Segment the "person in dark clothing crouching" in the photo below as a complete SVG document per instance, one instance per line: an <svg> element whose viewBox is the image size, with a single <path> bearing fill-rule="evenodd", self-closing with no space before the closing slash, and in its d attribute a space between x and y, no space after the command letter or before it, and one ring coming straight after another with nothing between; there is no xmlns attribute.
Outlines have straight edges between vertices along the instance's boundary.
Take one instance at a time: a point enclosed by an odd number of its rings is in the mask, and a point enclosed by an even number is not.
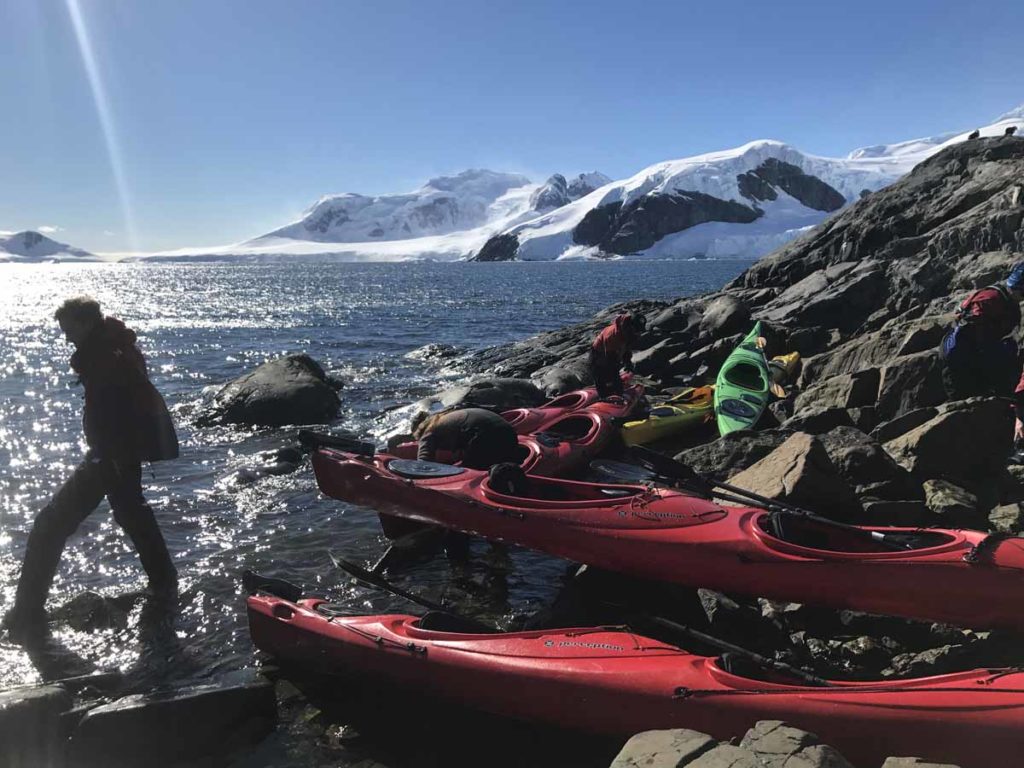
<svg viewBox="0 0 1024 768"><path fill-rule="evenodd" d="M637 340L646 328L644 316L624 313L617 316L612 324L603 329L593 341L589 355L589 362L591 371L599 397L606 398L612 395L622 395L624 390L619 368L624 367L626 371L632 371L632 361L631 352Z"/></svg>
<svg viewBox="0 0 1024 768"><path fill-rule="evenodd" d="M496 464L507 462L518 462L520 453L516 432L500 415L484 409L470 407L440 413L426 417L414 427L413 436L418 442L417 459L424 461L435 461L441 452L448 454L449 463L460 461L462 465L474 469L487 469Z"/></svg>
<svg viewBox="0 0 1024 768"><path fill-rule="evenodd" d="M66 300L54 314L68 341L76 347L70 362L84 388L83 427L88 449L84 459L35 519L27 543L14 607L3 619L12 641L30 644L46 637L45 601L67 539L106 496L115 520L132 539L155 595L170 599L177 595L177 573L153 513L142 494L141 462L177 458L178 442L166 403L149 380L144 357L136 345L136 334L115 317L104 317L97 302L85 296Z"/></svg>

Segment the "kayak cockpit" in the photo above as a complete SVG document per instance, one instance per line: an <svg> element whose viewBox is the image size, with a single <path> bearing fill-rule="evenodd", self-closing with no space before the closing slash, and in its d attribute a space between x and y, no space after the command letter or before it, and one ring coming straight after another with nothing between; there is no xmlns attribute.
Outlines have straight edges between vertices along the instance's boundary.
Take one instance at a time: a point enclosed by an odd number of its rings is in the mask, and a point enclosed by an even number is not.
<svg viewBox="0 0 1024 768"><path fill-rule="evenodd" d="M567 416L545 426L543 431L536 433L536 437L543 442L544 436L559 441L579 441L590 437L597 432L601 423L599 417L586 413Z"/></svg>
<svg viewBox="0 0 1024 768"><path fill-rule="evenodd" d="M856 529L819 518L806 517L802 515L773 512L759 516L755 522L758 532L781 542L803 548L839 553L881 553L906 552L943 546L954 541L955 537L946 531L932 531L924 529L901 531L885 531L885 541L872 538L868 529ZM893 544L899 544L903 550L894 550Z"/></svg>
<svg viewBox="0 0 1024 768"><path fill-rule="evenodd" d="M630 497L641 495L646 489L625 485L605 485L590 483L567 481L530 475L522 475L510 479L509 483L492 483L490 479L484 481L482 487L485 494L510 499L520 499L532 502L552 502L569 503L576 502L593 504L597 502L621 501Z"/></svg>
<svg viewBox="0 0 1024 768"><path fill-rule="evenodd" d="M739 362L727 368L724 372L724 378L729 384L742 389L757 392L765 392L768 388L768 383L762 367L746 362Z"/></svg>

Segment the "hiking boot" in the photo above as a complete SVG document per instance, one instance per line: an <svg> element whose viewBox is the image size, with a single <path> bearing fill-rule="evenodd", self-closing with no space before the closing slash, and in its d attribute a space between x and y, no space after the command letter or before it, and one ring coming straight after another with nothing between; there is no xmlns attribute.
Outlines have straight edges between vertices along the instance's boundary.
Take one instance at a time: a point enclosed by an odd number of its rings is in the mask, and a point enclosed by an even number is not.
<svg viewBox="0 0 1024 768"><path fill-rule="evenodd" d="M5 614L2 623L2 627L7 630L9 639L12 643L26 647L38 647L45 642L48 632L48 626L45 612L28 613L24 615L13 608Z"/></svg>

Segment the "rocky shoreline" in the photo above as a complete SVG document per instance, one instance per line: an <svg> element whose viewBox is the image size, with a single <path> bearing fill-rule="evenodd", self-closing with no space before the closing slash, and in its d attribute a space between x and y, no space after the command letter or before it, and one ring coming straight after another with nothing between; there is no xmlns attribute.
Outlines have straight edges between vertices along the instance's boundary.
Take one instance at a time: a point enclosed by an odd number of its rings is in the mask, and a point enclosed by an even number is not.
<svg viewBox="0 0 1024 768"><path fill-rule="evenodd" d="M891 187L872 193L804 237L765 258L720 291L670 302L638 300L610 308L582 323L472 355L463 361L474 382L431 399L448 405L467 400L500 408L530 405L589 383L586 356L592 336L621 310L645 315L648 326L634 359L636 370L653 396L708 382L754 320L762 321L772 354L799 351L803 368L789 396L774 403L756 430L723 436L697 431L653 446L711 476L846 522L858 524L969 527L1015 536L1024 528L1024 467L1007 466L1014 419L1006 401L990 397L947 402L937 347L957 301L969 290L997 281L1024 255L1024 140L1008 137L970 141L945 149ZM231 748L258 742L273 729L282 692L263 679L226 680L216 686L141 696L122 689L118 680L93 677L0 693L0 765L135 765L142 759L155 764L225 764ZM857 679L920 676L976 666L1019 665L1024 659L1016 638L1007 635L700 591L712 633L821 675ZM791 727L760 723L735 746L684 730L631 741L613 765L737 766L850 765L843 757ZM309 357L298 356L232 383L222 392L211 417L230 422L277 424L328 420L338 412L338 388ZM268 475L299 468L303 455L287 448L269 459ZM775 738L795 747L756 747ZM923 763L889 761L889 768ZM183 745L178 733L196 733Z"/></svg>

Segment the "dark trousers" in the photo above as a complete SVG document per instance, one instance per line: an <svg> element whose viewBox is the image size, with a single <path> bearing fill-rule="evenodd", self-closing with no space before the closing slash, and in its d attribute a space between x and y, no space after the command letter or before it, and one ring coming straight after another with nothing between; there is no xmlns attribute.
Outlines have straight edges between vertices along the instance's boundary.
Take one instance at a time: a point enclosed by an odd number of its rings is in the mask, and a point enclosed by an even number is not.
<svg viewBox="0 0 1024 768"><path fill-rule="evenodd" d="M140 463L94 459L87 456L36 518L29 536L16 595L15 612L17 616L38 619L44 615L44 605L67 539L106 496L111 507L115 521L124 529L138 553L152 588L159 593L176 589L177 574L152 510L143 498Z"/></svg>
<svg viewBox="0 0 1024 768"><path fill-rule="evenodd" d="M947 395L952 399L963 399L974 396L993 395L1012 398L1021 373L1021 362L1017 348L1012 341L1007 340L988 344L962 343L945 355L943 380Z"/></svg>
<svg viewBox="0 0 1024 768"><path fill-rule="evenodd" d="M589 360L591 371L599 398L605 398L612 395L623 395L623 385L620 373L621 360L611 359L604 355L595 352L591 349Z"/></svg>

